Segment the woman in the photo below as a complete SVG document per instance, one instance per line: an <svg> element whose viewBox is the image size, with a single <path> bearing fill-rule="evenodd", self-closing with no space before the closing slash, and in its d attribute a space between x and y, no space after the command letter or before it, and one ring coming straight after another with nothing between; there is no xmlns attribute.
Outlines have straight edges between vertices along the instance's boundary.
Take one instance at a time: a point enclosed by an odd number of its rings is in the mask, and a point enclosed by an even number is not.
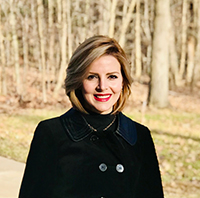
<svg viewBox="0 0 200 198"><path fill-rule="evenodd" d="M66 94L68 95L73 107L62 116L40 122L36 129L32 142L22 183L19 198L115 198L163 198L163 193L158 163L153 142L149 130L145 127L133 121L127 117L121 112L130 93L131 79L129 70L129 64L123 50L115 40L105 36L95 36L88 39L79 46L73 54L68 66L65 84Z"/></svg>

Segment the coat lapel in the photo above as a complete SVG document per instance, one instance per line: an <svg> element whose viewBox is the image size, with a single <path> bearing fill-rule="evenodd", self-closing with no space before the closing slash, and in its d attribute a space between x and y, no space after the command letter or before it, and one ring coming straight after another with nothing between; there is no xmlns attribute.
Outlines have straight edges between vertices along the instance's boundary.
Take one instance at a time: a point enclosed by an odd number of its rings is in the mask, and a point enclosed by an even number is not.
<svg viewBox="0 0 200 198"><path fill-rule="evenodd" d="M81 115L79 111L78 111L73 108L71 108L71 109L60 117L62 123L67 133L69 134L73 141L77 142L82 140L87 137L87 136L93 132L90 127L86 124ZM137 133L134 121L133 121L122 113L120 112L118 116L118 126L116 132L119 135L126 141L131 145L133 145L136 143L137 139Z"/></svg>

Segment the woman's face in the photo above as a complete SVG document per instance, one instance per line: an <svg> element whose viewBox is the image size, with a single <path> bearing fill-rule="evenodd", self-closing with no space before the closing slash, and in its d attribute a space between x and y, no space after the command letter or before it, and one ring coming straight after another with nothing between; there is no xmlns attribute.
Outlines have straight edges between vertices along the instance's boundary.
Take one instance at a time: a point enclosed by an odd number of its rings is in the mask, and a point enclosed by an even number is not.
<svg viewBox="0 0 200 198"><path fill-rule="evenodd" d="M83 81L82 92L85 101L84 105L87 110L98 113L103 114L107 114L111 112L112 112L113 106L117 101L119 98L122 89L123 83L123 78L121 72L121 66L117 59L114 56L110 55L105 55L95 60L89 67L86 77Z"/></svg>

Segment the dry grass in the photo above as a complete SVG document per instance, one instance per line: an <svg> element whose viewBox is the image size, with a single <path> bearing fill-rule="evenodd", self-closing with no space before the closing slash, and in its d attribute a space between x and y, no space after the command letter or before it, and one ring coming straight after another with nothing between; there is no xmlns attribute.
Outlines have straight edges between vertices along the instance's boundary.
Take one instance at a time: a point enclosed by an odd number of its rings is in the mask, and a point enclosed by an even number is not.
<svg viewBox="0 0 200 198"><path fill-rule="evenodd" d="M158 155L165 193L167 198L175 198L173 197L186 198L194 197L196 198L200 197L200 135L199 131L200 125L200 113L186 112L177 111L171 110L156 110L150 111L148 110L144 113L136 112L130 113L129 111L128 115L137 121L142 122L146 125L151 129L152 134Z"/></svg>
<svg viewBox="0 0 200 198"><path fill-rule="evenodd" d="M62 114L62 110L53 110L31 109L18 109L18 111L15 111L11 113L8 113L0 114L1 123L0 124L0 155L3 156L14 159L18 161L25 162L28 152L30 143L32 139L33 135L33 133L39 121Z"/></svg>

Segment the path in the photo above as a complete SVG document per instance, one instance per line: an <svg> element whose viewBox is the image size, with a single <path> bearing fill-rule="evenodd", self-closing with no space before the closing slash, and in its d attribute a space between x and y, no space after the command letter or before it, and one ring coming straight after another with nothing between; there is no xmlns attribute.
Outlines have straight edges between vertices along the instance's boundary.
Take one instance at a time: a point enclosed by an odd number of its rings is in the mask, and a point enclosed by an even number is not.
<svg viewBox="0 0 200 198"><path fill-rule="evenodd" d="M23 175L25 164L9 159L5 158L0 156L0 198L17 198L21 182L22 177Z"/></svg>

